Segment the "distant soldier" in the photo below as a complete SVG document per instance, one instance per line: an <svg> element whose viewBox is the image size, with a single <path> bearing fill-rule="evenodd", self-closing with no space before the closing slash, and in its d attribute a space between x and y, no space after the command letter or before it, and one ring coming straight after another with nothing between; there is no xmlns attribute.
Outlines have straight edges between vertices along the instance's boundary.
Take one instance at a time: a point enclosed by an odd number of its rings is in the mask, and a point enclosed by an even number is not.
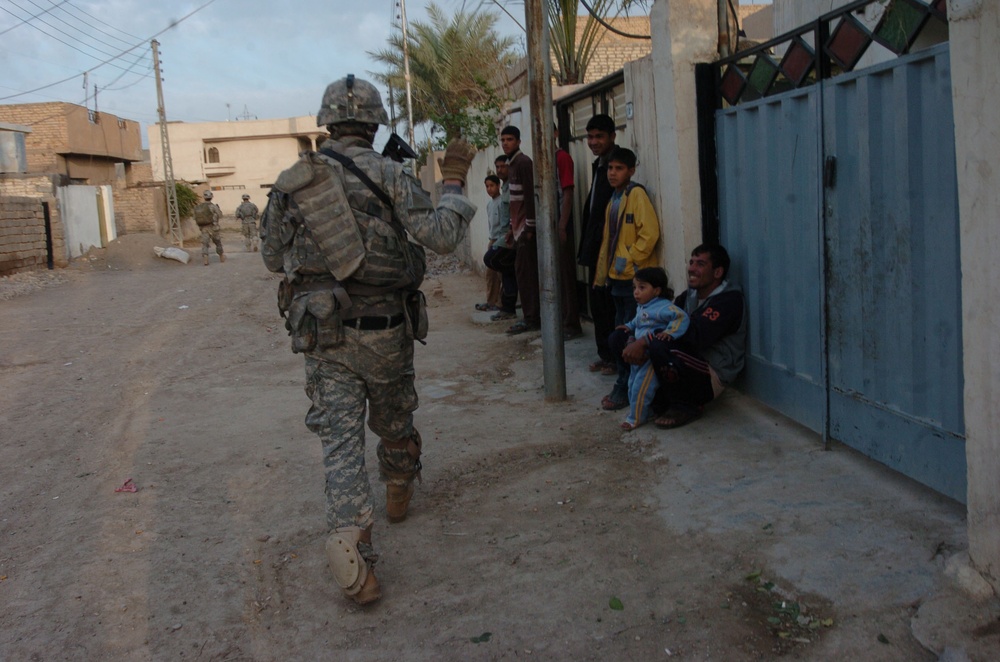
<svg viewBox="0 0 1000 662"><path fill-rule="evenodd" d="M372 603L382 595L373 568L378 557L373 546L374 505L365 459L365 423L379 438L376 453L380 474L386 485L386 517L391 522L404 521L421 467L422 440L412 421L418 402L414 385L413 342L424 338L427 330L423 296L418 290L427 267L423 245L439 253L451 253L462 241L476 208L463 194L465 178L476 150L463 141L451 141L440 164L444 192L437 205L401 164L372 150L376 130L389 122L377 88L350 75L327 86L317 118L318 126L326 126L331 135L316 152L305 152L297 163L277 176L261 221L261 254L268 270L284 274L278 302L292 337L292 349L305 355L306 393L313 402L304 422L322 441L329 535L325 546L334 578L346 595L359 604ZM411 570L405 561L396 574Z"/></svg>
<svg viewBox="0 0 1000 662"><path fill-rule="evenodd" d="M209 243L213 241L221 262L225 262L225 259L219 224L222 214L221 208L216 204L211 202L213 194L209 189L203 193L204 201L196 206L193 213L196 222L201 232L203 262L205 266L209 266Z"/></svg>
<svg viewBox="0 0 1000 662"><path fill-rule="evenodd" d="M243 202L237 209L235 213L236 218L241 221L241 229L244 240L245 248L246 252L257 252L258 248L259 236L257 231L256 222L259 212L258 207L250 201L250 196L244 193L242 197Z"/></svg>

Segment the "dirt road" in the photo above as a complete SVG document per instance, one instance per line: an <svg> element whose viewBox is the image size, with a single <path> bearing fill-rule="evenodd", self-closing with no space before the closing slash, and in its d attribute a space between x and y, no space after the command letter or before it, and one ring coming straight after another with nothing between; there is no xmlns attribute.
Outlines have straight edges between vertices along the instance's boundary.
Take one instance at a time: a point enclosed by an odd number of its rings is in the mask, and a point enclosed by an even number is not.
<svg viewBox="0 0 1000 662"><path fill-rule="evenodd" d="M152 256L153 236L130 234L58 275L50 286L0 302L0 380L4 417L0 462L0 660L766 660L935 660L910 631L921 600L938 586L943 555L965 547L961 509L846 452L824 454L798 427L733 393L721 405L727 411L674 434L645 429L622 435L618 418L595 407L609 380L580 369L592 352L589 337L566 344L571 400L544 404L538 336L510 338L471 310L482 294L482 281L467 273L439 273L426 282L432 328L427 347L417 347L418 425L425 439L424 476L406 523L375 526L383 600L364 610L343 599L324 564L325 531L319 442L305 429L302 359L291 353L275 307L276 279L228 233L229 261L204 268L197 257L187 266ZM130 478L138 492L115 492Z"/></svg>

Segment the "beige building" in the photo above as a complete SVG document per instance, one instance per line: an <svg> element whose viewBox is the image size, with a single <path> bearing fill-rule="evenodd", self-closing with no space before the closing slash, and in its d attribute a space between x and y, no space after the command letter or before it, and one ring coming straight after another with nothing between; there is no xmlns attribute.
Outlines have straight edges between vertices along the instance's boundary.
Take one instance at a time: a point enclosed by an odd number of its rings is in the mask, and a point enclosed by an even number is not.
<svg viewBox="0 0 1000 662"><path fill-rule="evenodd" d="M193 183L198 191L210 188L214 193L214 200L227 216L231 216L240 203L242 194L249 194L252 201L262 209L274 180L280 172L291 165L302 150L315 150L326 135L325 129L316 127L315 115L281 119L192 123L169 122L167 128L175 180ZM164 169L159 124L148 126L148 133L153 176L162 182Z"/></svg>

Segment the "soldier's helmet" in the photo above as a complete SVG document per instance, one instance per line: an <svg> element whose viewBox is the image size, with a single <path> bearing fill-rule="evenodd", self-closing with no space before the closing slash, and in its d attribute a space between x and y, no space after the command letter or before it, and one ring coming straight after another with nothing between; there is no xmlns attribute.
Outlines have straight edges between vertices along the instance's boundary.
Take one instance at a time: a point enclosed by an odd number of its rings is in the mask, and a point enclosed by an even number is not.
<svg viewBox="0 0 1000 662"><path fill-rule="evenodd" d="M353 122L388 125L388 118L378 89L367 81L355 78L353 74L329 84L324 93L321 107L317 115L317 127L348 122Z"/></svg>
<svg viewBox="0 0 1000 662"><path fill-rule="evenodd" d="M204 191L203 196L205 200L210 200L213 198L213 194L211 190L208 190Z"/></svg>
<svg viewBox="0 0 1000 662"><path fill-rule="evenodd" d="M243 200L250 200L250 196L247 194L243 194L242 197Z"/></svg>

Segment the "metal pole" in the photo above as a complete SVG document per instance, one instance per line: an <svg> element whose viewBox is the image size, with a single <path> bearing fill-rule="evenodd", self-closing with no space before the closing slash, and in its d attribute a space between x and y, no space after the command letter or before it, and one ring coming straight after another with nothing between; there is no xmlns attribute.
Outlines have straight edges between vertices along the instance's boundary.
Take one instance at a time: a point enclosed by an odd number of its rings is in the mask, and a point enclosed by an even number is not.
<svg viewBox="0 0 1000 662"><path fill-rule="evenodd" d="M559 240L556 213L556 172L548 30L546 18L547 3L542 0L526 0L525 7L530 105L535 178L539 195L536 207L536 222L541 312L544 384L546 400L566 400L565 358L560 291Z"/></svg>
<svg viewBox="0 0 1000 662"><path fill-rule="evenodd" d="M151 42L156 78L156 85L158 101L158 114L160 130L162 156L164 163L164 174L168 221L171 241L177 246L183 246L183 238L180 223L179 212L167 126L158 53L158 43L154 38Z"/></svg>
<svg viewBox="0 0 1000 662"><path fill-rule="evenodd" d="M412 106L412 90L408 51L408 31L405 4L405 0L399 0L401 13L401 23L403 46L404 72L404 77L406 88L408 129L409 145L415 145Z"/></svg>

